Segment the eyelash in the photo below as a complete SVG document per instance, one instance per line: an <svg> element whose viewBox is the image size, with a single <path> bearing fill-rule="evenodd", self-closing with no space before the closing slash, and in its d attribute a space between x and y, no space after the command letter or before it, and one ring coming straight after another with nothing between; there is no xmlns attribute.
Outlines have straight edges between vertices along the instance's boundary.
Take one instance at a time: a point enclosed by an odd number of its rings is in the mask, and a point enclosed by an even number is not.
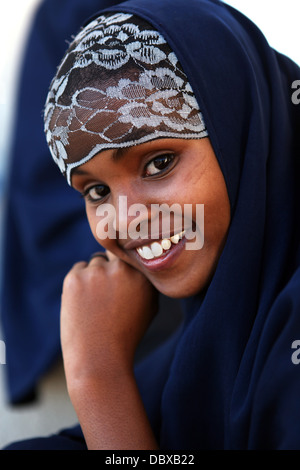
<svg viewBox="0 0 300 470"><path fill-rule="evenodd" d="M167 154L162 154L157 156L153 158L145 165L144 170L144 178L150 178L160 176L166 173L173 167L175 159L175 155L170 153L171 154L165 153ZM101 196L97 199L92 198L90 194L93 189L101 187L101 188L105 188L109 189L107 186L98 184L87 188L86 190L81 193L81 197L92 203L98 203L102 201L106 196L109 192L109 190L102 198ZM147 175L147 168L152 164L157 163L159 159L163 159L163 158L167 159L168 157L169 161L166 167L156 173L152 175Z"/></svg>
<svg viewBox="0 0 300 470"><path fill-rule="evenodd" d="M98 203L104 199L108 193L101 197L100 195L99 199L95 199L91 197L90 192L97 187L108 188L107 186L98 184L87 188L86 190L81 193L81 197L89 202L94 203Z"/></svg>
<svg viewBox="0 0 300 470"><path fill-rule="evenodd" d="M172 164L174 164L175 160L175 155L171 153L165 153L167 154L162 154L157 156L152 159L145 165L144 169L144 173L145 177L158 176L159 176L167 172L173 167ZM169 161L166 167L154 175L146 176L146 171L147 167L148 167L156 161L156 163L159 159L163 159L163 158L167 159L168 157Z"/></svg>

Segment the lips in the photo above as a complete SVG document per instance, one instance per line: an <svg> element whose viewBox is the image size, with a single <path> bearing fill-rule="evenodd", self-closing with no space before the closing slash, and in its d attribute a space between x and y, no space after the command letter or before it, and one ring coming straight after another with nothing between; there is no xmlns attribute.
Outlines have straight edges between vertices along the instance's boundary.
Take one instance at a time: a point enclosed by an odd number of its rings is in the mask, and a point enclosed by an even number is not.
<svg viewBox="0 0 300 470"><path fill-rule="evenodd" d="M169 238L164 238L150 243L143 240L144 245L140 244L134 246L130 251L139 264L143 266L143 268L150 272L155 273L163 272L166 270L172 269L175 262L185 247L186 241L185 232L180 232Z"/></svg>

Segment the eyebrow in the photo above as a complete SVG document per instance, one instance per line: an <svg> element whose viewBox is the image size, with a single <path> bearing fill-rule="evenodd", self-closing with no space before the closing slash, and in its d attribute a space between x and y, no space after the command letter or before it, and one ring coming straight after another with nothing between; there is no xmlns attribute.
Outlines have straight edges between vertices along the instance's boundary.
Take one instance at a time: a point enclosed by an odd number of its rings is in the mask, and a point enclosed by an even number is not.
<svg viewBox="0 0 300 470"><path fill-rule="evenodd" d="M130 150L133 146L130 146L126 147L121 147L114 150L112 157L114 161L118 161L126 156L126 155Z"/></svg>
<svg viewBox="0 0 300 470"><path fill-rule="evenodd" d="M83 175L83 176L91 174L87 171L83 170L79 167L76 167L72 169L72 174L75 175L73 174L79 175Z"/></svg>
<svg viewBox="0 0 300 470"><path fill-rule="evenodd" d="M125 147L123 148L119 148L115 149L111 157L114 161L118 161L126 156L130 150L130 147ZM82 176L86 176L90 175L90 172L83 169L79 166L72 169L72 173L74 176L74 174Z"/></svg>

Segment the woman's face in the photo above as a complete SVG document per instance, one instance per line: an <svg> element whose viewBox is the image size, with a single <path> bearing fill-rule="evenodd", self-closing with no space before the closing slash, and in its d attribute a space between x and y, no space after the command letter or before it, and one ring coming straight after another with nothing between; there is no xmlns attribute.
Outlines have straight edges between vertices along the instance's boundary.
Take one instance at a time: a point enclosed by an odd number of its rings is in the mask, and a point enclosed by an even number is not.
<svg viewBox="0 0 300 470"><path fill-rule="evenodd" d="M212 276L224 245L230 222L230 204L224 179L208 137L200 140L170 139L160 139L123 149L106 150L72 171L72 186L84 195L89 223L95 237L103 247L143 273L160 292L170 297L181 298L196 294L206 287ZM146 210L138 212L133 204L141 204ZM115 236L105 237L113 225ZM112 208L107 213L103 210L108 208ZM204 225L202 210L204 204Z"/></svg>

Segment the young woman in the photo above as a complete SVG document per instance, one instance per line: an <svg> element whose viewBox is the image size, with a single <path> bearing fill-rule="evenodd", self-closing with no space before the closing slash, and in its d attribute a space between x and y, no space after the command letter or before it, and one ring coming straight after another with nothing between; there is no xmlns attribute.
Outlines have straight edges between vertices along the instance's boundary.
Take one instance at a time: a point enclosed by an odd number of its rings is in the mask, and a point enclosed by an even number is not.
<svg viewBox="0 0 300 470"><path fill-rule="evenodd" d="M70 184L85 197L87 215L93 235L107 251L75 265L66 277L63 288L61 314L61 337L68 390L83 432L81 440L77 431L67 431L51 438L17 444L11 448L168 449L300 449L300 413L298 403L300 376L297 366L297 341L300 335L299 168L299 108L292 101L293 85L300 77L299 68L288 59L272 50L259 30L241 14L217 0L163 0L154 7L152 0L132 0L100 13L75 37L52 82L45 109L45 131L52 155ZM184 299L185 315L180 331L135 368L134 359L136 348L157 311L157 290L168 296ZM166 214L170 215L169 233L162 226ZM204 231L204 242L190 246ZM172 210L158 214L157 207L163 205ZM159 220L157 232L151 230L155 220ZM199 209L204 206L204 226ZM186 207L192 208L185 218Z"/></svg>

